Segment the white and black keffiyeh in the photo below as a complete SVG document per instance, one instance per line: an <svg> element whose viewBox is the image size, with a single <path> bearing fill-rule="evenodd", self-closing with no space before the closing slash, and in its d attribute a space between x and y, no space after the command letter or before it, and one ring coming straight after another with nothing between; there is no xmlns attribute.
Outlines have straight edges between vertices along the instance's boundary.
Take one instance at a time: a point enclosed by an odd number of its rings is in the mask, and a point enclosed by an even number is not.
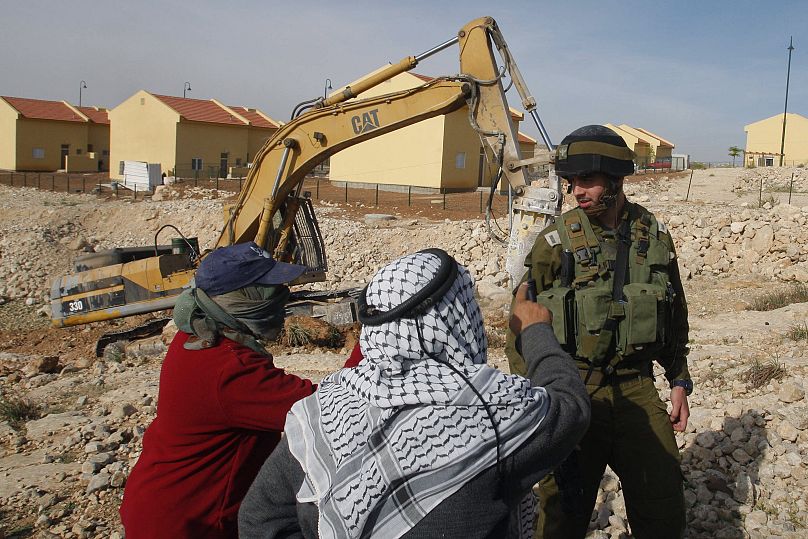
<svg viewBox="0 0 808 539"><path fill-rule="evenodd" d="M429 357L429 353L451 364L465 376L485 400L499 430L501 458L507 457L533 434L546 414L548 398L544 388L532 388L526 379L501 372L486 365L487 342L479 307L473 296L473 282L466 269L459 265L457 279L438 304L416 319L400 319L377 326L364 326L359 339L364 359L357 368L339 370L324 379L316 393L292 406L285 429L291 453L300 463L306 477L297 495L298 502L314 502L319 508L319 536L324 538L377 536L394 539L406 533L426 515L474 477L497 462L497 440L487 409L466 382L450 367ZM390 263L374 276L367 290L367 303L385 312L408 299L437 273L440 259L432 253L415 253ZM421 327L421 341L416 324Z"/></svg>

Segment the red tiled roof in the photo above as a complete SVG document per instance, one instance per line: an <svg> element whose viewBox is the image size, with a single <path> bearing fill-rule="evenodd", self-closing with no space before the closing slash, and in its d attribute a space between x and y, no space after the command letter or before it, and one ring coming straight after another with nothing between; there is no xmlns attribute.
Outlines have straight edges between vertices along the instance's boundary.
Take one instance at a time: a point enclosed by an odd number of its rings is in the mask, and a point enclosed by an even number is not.
<svg viewBox="0 0 808 539"><path fill-rule="evenodd" d="M248 120L253 127L277 129L279 126L275 123L266 119L263 115L259 113L254 109L249 109L245 107L237 106L227 106Z"/></svg>
<svg viewBox="0 0 808 539"><path fill-rule="evenodd" d="M234 125L245 125L243 121L234 116L211 100L203 100L151 94L174 110L187 120L194 121Z"/></svg>
<svg viewBox="0 0 808 539"><path fill-rule="evenodd" d="M39 119L81 122L87 121L78 115L63 102L14 97L0 96L19 112L23 117L31 119Z"/></svg>
<svg viewBox="0 0 808 539"><path fill-rule="evenodd" d="M89 118L91 122L98 124L108 124L110 123L107 110L94 107L75 107L83 114Z"/></svg>
<svg viewBox="0 0 808 539"><path fill-rule="evenodd" d="M430 81L434 80L435 77L433 77L427 76L412 72L408 72L412 75L426 82L430 82Z"/></svg>

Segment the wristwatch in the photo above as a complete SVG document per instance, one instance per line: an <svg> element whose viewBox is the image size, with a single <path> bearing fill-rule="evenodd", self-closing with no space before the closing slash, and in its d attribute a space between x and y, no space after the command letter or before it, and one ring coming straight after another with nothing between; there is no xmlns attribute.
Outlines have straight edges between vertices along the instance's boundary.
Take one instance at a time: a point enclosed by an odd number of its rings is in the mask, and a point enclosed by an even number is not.
<svg viewBox="0 0 808 539"><path fill-rule="evenodd" d="M675 379L671 384L671 388L676 387L680 387L684 388L687 396L691 395L694 386L692 380L688 379Z"/></svg>

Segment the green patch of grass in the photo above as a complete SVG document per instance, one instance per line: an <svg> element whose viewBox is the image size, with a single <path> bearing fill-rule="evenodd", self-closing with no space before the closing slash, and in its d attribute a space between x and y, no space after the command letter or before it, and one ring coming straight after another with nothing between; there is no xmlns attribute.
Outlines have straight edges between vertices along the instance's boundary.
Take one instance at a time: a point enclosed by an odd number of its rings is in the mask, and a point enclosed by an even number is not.
<svg viewBox="0 0 808 539"><path fill-rule="evenodd" d="M808 340L808 323L799 323L791 326L788 330L785 336L790 339L795 341Z"/></svg>
<svg viewBox="0 0 808 539"><path fill-rule="evenodd" d="M343 346L345 342L345 338L338 328L331 326L328 329L326 337L326 345L330 348L337 348Z"/></svg>
<svg viewBox="0 0 808 539"><path fill-rule="evenodd" d="M285 329L284 341L287 346L303 346L311 343L313 335L310 329L297 324L291 323Z"/></svg>
<svg viewBox="0 0 808 539"><path fill-rule="evenodd" d="M808 302L808 284L799 283L766 293L753 299L747 310L762 311L768 311L777 309L791 304L798 303Z"/></svg>
<svg viewBox="0 0 808 539"><path fill-rule="evenodd" d="M766 361L761 361L756 359L750 367L742 375L742 380L746 382L747 386L751 389L759 388L766 385L772 380L781 380L787 373L785 365L780 363L776 357Z"/></svg>
<svg viewBox="0 0 808 539"><path fill-rule="evenodd" d="M0 419L8 422L13 428L18 429L27 421L33 419L37 419L41 416L39 406L27 399L12 397L4 397L0 399Z"/></svg>

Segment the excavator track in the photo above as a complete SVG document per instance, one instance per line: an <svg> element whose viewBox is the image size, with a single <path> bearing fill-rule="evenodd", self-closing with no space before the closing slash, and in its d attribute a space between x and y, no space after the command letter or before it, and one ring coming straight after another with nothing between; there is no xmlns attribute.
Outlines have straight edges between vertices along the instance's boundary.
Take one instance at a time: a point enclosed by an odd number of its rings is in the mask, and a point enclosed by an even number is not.
<svg viewBox="0 0 808 539"><path fill-rule="evenodd" d="M96 357L102 357L107 346L115 342L123 340L134 340L146 338L160 334L167 323L173 319L170 317L163 317L151 320L134 328L118 331L104 333L97 341L95 351Z"/></svg>
<svg viewBox="0 0 808 539"><path fill-rule="evenodd" d="M286 308L286 316L301 315L322 318L335 325L348 324L356 321L356 313L355 302L362 290L361 288L354 288L334 291L297 291L292 293ZM95 353L97 357L102 357L106 347L115 342L124 340L129 341L150 337L160 334L167 323L173 319L170 317L163 317L151 320L134 328L104 333L97 341Z"/></svg>

